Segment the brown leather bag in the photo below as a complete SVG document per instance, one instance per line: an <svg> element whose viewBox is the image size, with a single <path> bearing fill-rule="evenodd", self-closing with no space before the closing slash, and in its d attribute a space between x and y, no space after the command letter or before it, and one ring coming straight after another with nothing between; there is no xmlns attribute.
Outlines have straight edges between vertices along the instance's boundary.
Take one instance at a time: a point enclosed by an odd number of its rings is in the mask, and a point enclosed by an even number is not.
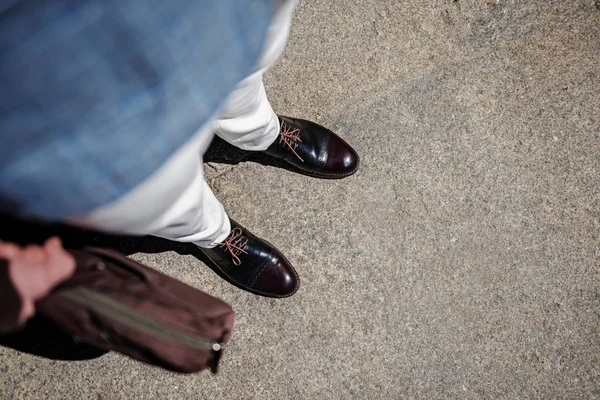
<svg viewBox="0 0 600 400"><path fill-rule="evenodd" d="M48 296L35 303L38 312L55 322L60 327L77 339L107 350L114 350L145 362L178 372L194 372L209 368L215 373L225 344L229 341L233 325L234 313L230 306L218 299L112 251L96 248L71 251L77 262L77 270L74 276L62 284Z"/></svg>

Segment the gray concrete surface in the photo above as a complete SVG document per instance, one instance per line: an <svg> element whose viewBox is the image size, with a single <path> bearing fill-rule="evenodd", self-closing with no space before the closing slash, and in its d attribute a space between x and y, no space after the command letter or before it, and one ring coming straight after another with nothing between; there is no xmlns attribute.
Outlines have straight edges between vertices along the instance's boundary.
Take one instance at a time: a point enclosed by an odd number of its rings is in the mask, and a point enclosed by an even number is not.
<svg viewBox="0 0 600 400"><path fill-rule="evenodd" d="M193 257L168 252L133 256L231 303L238 314L235 334L218 374L177 375L143 365L115 354L80 362L52 361L1 348L0 398L173 399L221 398L226 399L402 399L587 399L600 397L600 3L596 1L437 0L429 1L305 0L297 8L290 41L284 56L266 76L269 95L277 112L312 119L335 129L358 149L363 164L356 176L340 181L319 181L253 162L208 165L209 182L232 216L279 247L296 266L303 281L299 293L287 300L271 300L244 293L225 282Z"/></svg>

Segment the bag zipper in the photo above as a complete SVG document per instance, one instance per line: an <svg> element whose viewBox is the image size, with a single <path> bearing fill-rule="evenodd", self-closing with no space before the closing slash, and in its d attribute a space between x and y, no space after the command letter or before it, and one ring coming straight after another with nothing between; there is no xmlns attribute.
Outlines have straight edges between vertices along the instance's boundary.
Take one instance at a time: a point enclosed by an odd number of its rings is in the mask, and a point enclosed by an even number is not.
<svg viewBox="0 0 600 400"><path fill-rule="evenodd" d="M209 339L185 332L173 326L167 324L153 317L139 313L134 309L124 305L106 296L83 287L77 287L61 290L57 295L66 298L117 321L138 329L146 333L184 345L198 350L219 352L224 349L224 344L209 340Z"/></svg>

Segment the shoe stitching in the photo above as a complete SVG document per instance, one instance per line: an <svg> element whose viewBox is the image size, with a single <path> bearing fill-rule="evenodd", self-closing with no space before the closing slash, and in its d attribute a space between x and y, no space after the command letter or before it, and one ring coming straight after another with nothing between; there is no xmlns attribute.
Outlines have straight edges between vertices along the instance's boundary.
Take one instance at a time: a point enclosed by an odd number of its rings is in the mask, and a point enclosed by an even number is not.
<svg viewBox="0 0 600 400"><path fill-rule="evenodd" d="M263 273L267 270L268 265L267 261L272 261L272 256L266 261L265 261L261 267L249 283L248 286L250 287L254 287L255 284Z"/></svg>
<svg viewBox="0 0 600 400"><path fill-rule="evenodd" d="M313 173L314 178L315 177L324 178L341 178L345 177L350 176L356 173L359 168L360 163L360 159L358 157L357 160L356 166L352 171L342 174L325 174Z"/></svg>
<svg viewBox="0 0 600 400"><path fill-rule="evenodd" d="M293 266L291 266L291 270L294 275L295 279L297 283L294 291L288 294L282 295L268 295L268 297L277 298L283 298L290 297L296 293L299 289L300 285L300 278L297 272ZM252 288L257 281L260 276L264 273L271 262L275 260L275 257L272 253L268 260L269 264L266 260L264 264L260 269L258 273L255 276L250 283L248 287ZM284 261L289 265L291 265L285 256L281 255ZM264 240L263 241L271 247L275 247L272 244ZM264 293L257 290L254 291L258 294L264 295Z"/></svg>
<svg viewBox="0 0 600 400"><path fill-rule="evenodd" d="M295 168L298 173L313 177L325 179L331 179L342 178L350 176L354 174L358 171L360 164L360 159L357 155L357 160L355 168L353 170L346 173L340 174L321 174L317 172L313 172L305 171L299 168Z"/></svg>
<svg viewBox="0 0 600 400"><path fill-rule="evenodd" d="M316 172L322 170L325 165L327 161L327 147L331 136L331 132L325 131L328 133L322 137L320 141L320 148L321 148L317 164L312 172Z"/></svg>

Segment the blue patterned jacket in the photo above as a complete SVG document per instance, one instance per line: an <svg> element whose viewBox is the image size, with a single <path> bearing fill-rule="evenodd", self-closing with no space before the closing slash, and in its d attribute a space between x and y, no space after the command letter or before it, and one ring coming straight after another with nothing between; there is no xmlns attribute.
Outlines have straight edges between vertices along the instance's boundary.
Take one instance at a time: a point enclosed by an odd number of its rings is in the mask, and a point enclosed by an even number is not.
<svg viewBox="0 0 600 400"><path fill-rule="evenodd" d="M237 83L251 71L258 58L274 8L271 0L66 0L11 1L0 0L0 212L53 220L84 213L117 199L149 176L213 115Z"/></svg>

